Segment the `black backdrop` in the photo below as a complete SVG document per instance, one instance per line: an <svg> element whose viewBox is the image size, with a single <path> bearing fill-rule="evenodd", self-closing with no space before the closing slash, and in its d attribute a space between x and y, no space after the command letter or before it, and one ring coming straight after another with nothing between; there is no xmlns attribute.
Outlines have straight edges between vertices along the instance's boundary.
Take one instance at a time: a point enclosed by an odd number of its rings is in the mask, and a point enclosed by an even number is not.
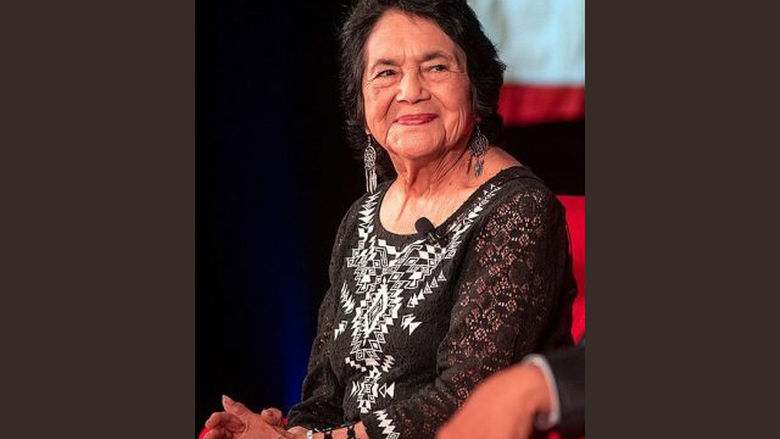
<svg viewBox="0 0 780 439"><path fill-rule="evenodd" d="M343 113L338 105L336 29L347 10L341 2L197 0L196 9L196 422L199 427L211 411L220 409L219 398L223 392L255 409L274 405L285 410L297 400L315 324L317 307L328 285L327 267L331 245L342 214L363 191L362 166L352 158L344 140ZM507 128L506 148L548 182L557 193L584 194L584 121Z"/></svg>

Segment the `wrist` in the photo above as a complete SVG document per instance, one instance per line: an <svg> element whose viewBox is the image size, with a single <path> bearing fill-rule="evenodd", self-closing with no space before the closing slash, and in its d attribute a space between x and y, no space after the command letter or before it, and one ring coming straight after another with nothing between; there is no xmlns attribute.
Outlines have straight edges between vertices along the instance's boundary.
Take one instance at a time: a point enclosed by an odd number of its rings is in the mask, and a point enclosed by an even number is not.
<svg viewBox="0 0 780 439"><path fill-rule="evenodd" d="M557 425L560 419L560 403L558 399L558 392L557 387L553 373L545 357L537 354L531 354L524 359L520 367L523 367L526 373L526 378L528 382L528 393L526 397L533 412L529 412L535 417L534 423L537 429L546 430Z"/></svg>
<svg viewBox="0 0 780 439"><path fill-rule="evenodd" d="M551 390L548 385L547 380L543 372L537 367L533 366L529 366L529 381L533 384L529 386L528 395L530 401L537 413L549 413L551 409Z"/></svg>
<svg viewBox="0 0 780 439"><path fill-rule="evenodd" d="M346 424L336 427L321 429L303 430L303 436L295 436L309 439L355 439L359 437L362 438L366 437L365 434L365 430L362 425L362 423L358 423L354 424Z"/></svg>
<svg viewBox="0 0 780 439"><path fill-rule="evenodd" d="M305 439L307 436L307 431L309 430L301 426L296 426L288 429L287 428L287 433L292 435L296 438Z"/></svg>
<svg viewBox="0 0 780 439"><path fill-rule="evenodd" d="M536 366L529 364L523 364L512 367L507 373L513 376L508 380L513 386L517 401L522 404L522 409L530 413L549 413L551 409L551 405L550 390L543 372Z"/></svg>

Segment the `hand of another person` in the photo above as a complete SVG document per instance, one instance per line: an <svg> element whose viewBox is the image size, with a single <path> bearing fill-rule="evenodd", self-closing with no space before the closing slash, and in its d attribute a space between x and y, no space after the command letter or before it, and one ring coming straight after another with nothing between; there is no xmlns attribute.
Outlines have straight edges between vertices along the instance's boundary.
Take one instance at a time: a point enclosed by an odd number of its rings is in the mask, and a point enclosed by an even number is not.
<svg viewBox="0 0 780 439"><path fill-rule="evenodd" d="M537 367L530 365L518 365L493 375L480 384L457 412L437 433L436 439L456 439L482 437L494 439L524 439L530 436L535 417L539 413L547 413L550 409L550 392L543 374Z"/></svg>
<svg viewBox="0 0 780 439"><path fill-rule="evenodd" d="M202 439L292 439L298 437L289 433L282 428L282 414L277 408L265 409L259 414L253 412L240 403L234 401L228 397L223 395L222 403L225 411L212 414L206 422L205 426L211 430Z"/></svg>

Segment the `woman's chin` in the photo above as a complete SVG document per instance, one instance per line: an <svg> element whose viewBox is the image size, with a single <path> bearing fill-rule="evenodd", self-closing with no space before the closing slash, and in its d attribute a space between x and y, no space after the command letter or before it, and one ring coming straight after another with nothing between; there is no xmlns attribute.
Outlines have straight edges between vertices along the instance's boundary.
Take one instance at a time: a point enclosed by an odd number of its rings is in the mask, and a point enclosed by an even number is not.
<svg viewBox="0 0 780 439"><path fill-rule="evenodd" d="M405 159L420 159L428 157L435 157L441 155L446 148L441 139L437 136L432 136L426 133L417 133L409 132L401 136L394 142L389 142L388 149L395 154Z"/></svg>
<svg viewBox="0 0 780 439"><path fill-rule="evenodd" d="M405 160L417 161L427 159L434 159L440 156L443 149L440 147L413 145L410 146L401 146L395 150L396 155Z"/></svg>

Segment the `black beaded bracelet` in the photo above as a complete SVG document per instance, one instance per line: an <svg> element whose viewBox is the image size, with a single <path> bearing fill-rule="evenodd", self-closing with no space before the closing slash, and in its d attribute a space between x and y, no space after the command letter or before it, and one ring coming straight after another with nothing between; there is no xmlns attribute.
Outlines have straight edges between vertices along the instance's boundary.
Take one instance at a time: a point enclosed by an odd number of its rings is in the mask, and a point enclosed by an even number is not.
<svg viewBox="0 0 780 439"><path fill-rule="evenodd" d="M355 426L355 424L349 424L347 427L347 439L356 439Z"/></svg>

